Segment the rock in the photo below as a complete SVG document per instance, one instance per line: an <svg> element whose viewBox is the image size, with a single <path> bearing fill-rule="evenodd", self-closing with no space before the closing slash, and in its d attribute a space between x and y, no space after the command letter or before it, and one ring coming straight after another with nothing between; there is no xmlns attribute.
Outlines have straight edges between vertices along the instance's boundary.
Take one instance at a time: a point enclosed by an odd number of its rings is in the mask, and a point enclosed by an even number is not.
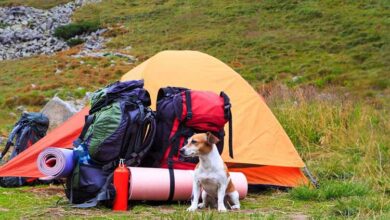
<svg viewBox="0 0 390 220"><path fill-rule="evenodd" d="M133 56L130 55L117 52L95 52L87 50L84 50L75 55L73 55L71 56L75 58L90 57L94 57L98 58L103 57L115 56L117 57L126 59L126 61L130 63L133 63L138 60ZM109 61L111 62L111 66L113 66L112 64L116 64L114 60Z"/></svg>
<svg viewBox="0 0 390 220"><path fill-rule="evenodd" d="M296 76L292 77L292 82L297 82L303 77L301 76Z"/></svg>
<svg viewBox="0 0 390 220"><path fill-rule="evenodd" d="M49 118L50 122L49 130L51 130L64 122L77 112L77 111L73 106L59 98L60 97L54 97L45 105L41 111L44 114Z"/></svg>
<svg viewBox="0 0 390 220"><path fill-rule="evenodd" d="M13 112L10 112L9 115L10 117L15 118L17 117L17 114Z"/></svg>
<svg viewBox="0 0 390 220"><path fill-rule="evenodd" d="M24 112L27 111L26 107L21 105L22 106L19 106L15 109L20 112Z"/></svg>
<svg viewBox="0 0 390 220"><path fill-rule="evenodd" d="M57 68L55 72L55 75L60 75L58 74L62 73L62 70L61 70Z"/></svg>

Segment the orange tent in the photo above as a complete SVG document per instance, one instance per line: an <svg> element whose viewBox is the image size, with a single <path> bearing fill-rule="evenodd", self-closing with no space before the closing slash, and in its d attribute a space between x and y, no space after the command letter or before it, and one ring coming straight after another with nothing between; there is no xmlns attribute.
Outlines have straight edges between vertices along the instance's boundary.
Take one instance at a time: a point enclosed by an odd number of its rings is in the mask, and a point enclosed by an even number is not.
<svg viewBox="0 0 390 220"><path fill-rule="evenodd" d="M308 183L301 170L305 165L284 130L258 93L236 72L218 59L203 53L194 51L165 51L159 53L128 72L122 77L121 81L140 79L145 80L145 87L150 93L153 102L151 107L155 107L155 101L159 88L169 86L176 86L185 87L197 90L207 90L217 92L224 91L231 98L233 116L234 152L234 159L229 158L227 150L223 152L222 157L228 164L231 171L243 172L247 177L249 184L258 185L270 185L292 187ZM40 151L46 147L52 146L63 147L70 147L72 140L76 139L84 123L83 115L87 114L87 109L84 109L30 148L4 166L0 168L0 176L21 176L38 177L42 176L37 169L35 161Z"/></svg>

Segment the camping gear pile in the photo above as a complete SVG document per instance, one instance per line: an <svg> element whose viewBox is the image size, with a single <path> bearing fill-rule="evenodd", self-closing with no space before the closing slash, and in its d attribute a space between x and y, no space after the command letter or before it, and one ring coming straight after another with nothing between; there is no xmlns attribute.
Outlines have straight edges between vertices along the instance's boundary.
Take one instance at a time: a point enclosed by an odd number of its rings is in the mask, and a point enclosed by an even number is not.
<svg viewBox="0 0 390 220"><path fill-rule="evenodd" d="M177 144L181 145L189 134L210 129L214 134L223 136L223 126L229 122L234 131L234 138L230 140L234 148L234 159L231 150L224 149L220 146L222 157L227 164L231 172L243 172L250 187L268 186L293 187L309 183L301 170L305 165L284 130L258 93L236 72L214 57L196 51L163 51L133 69L122 77L121 81L97 92L92 99L91 108L87 107L61 125L24 152L0 168L0 176L19 176L40 177L44 176L38 169L36 162L39 153L48 147L71 148L75 139L77 139L74 150L75 168L67 182L67 196L75 203L85 203L94 204L102 198L112 198L114 192L111 179L120 158L125 159L127 166L150 166L167 168L172 161L172 168L192 168L195 161L188 161L176 154ZM172 182L181 181L176 175L177 170L165 169L168 174L170 170L176 174L169 176L170 188L166 199L174 199L180 184L173 185ZM203 112L215 115L211 120L212 124L198 124L200 118L196 114ZM206 91L213 92L213 102L209 104L197 104L197 100L203 100L201 94L212 94ZM218 95L223 90L229 97L233 111L228 111L230 107L223 96ZM132 129L125 131L129 124L141 133L135 133ZM166 86L171 86L177 91L167 92ZM233 135L225 135L224 142L229 144L229 138ZM218 111L211 110L203 111L210 106L214 106ZM134 95L120 96L121 92ZM109 126L109 129L98 129L102 126ZM191 103L187 103L187 97L191 97ZM157 110L156 114L151 111L150 107ZM164 110L169 104L173 107ZM124 123L121 119L130 121ZM135 99L126 99L131 96ZM234 118L234 123L229 119ZM154 144L150 140L154 138ZM87 196L81 196L84 192Z"/></svg>

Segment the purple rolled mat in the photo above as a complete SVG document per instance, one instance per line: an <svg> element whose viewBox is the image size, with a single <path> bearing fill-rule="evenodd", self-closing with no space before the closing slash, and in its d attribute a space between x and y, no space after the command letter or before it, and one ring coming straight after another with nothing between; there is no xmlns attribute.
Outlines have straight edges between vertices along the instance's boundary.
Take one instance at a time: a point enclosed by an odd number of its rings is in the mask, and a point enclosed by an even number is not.
<svg viewBox="0 0 390 220"><path fill-rule="evenodd" d="M42 151L39 155L37 160L37 164L39 171L48 177L44 179L51 179L67 177L69 175L70 175L74 167L73 150L53 147L49 147Z"/></svg>

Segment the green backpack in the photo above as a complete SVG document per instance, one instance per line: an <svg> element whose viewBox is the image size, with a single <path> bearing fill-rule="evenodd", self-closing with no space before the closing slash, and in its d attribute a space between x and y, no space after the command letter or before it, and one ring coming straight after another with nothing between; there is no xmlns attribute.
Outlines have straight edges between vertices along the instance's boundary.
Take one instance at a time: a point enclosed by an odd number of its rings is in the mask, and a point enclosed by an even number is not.
<svg viewBox="0 0 390 220"><path fill-rule="evenodd" d="M91 108L80 136L74 143L74 153L76 160L76 165L71 176L67 180L66 194L72 204L80 204L76 207L93 207L100 201L113 199L115 195L115 191L112 185L112 175L114 170L118 165L120 159L125 159L126 166L138 166L144 157L149 151L151 145L155 134L155 119L153 111L149 107L151 103L149 93L143 87L143 80L137 81L117 82L95 92L91 98Z"/></svg>

